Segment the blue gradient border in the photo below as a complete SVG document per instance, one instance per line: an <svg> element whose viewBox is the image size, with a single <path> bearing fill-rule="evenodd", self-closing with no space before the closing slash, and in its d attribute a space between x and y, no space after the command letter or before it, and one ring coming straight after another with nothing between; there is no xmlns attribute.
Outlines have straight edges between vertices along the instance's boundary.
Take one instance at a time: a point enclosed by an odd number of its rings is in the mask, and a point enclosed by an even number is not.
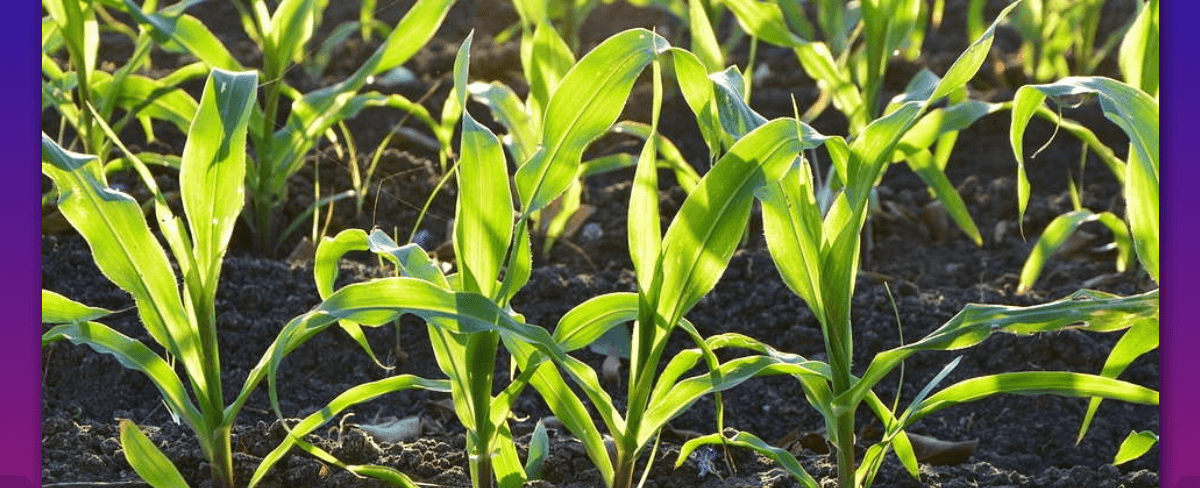
<svg viewBox="0 0 1200 488"><path fill-rule="evenodd" d="M0 347L0 374L5 392L5 401L0 402L0 461L0 486L40 486L41 470L40 280L40 142L37 136L40 128L40 7L38 2L21 0L7 3L0 24L0 43L5 49L6 68L0 78L0 94L4 95L0 119L0 147L4 148L3 165L16 171L9 171L4 191L0 193L0 208L4 208L9 223L0 242L0 255L5 278L0 279L0 297L4 297L6 315L3 326L7 338Z"/></svg>
<svg viewBox="0 0 1200 488"><path fill-rule="evenodd" d="M0 119L0 139L9 167L17 167L0 198L10 220L10 230L0 242L0 254L4 259L5 279L0 280L0 296L5 297L7 338L0 351L0 371L5 371L3 385L11 401L0 402L0 479L7 487L17 476L39 486L41 474L40 403L40 208L36 203L40 199L39 143L36 136L40 125L40 69L39 52L40 11L37 2L24 0L7 3L7 13L0 21L0 45L5 46L10 63L6 76L0 76L0 92L4 99L4 114ZM1160 486L1174 488L1200 487L1200 446L1200 424L1193 415L1200 406L1200 383L1193 372L1200 367L1200 356L1193 347L1200 343L1200 325L1194 323L1195 310L1186 305L1200 293L1195 277L1200 275L1200 264L1188 250L1199 243L1197 221L1187 208L1190 185L1200 180L1200 167L1186 142L1197 133L1200 96L1195 88L1200 76L1197 36L1182 24L1200 16L1200 2L1165 0L1162 5L1163 103L1162 227L1163 231L1161 370L1162 405L1161 409Z"/></svg>
<svg viewBox="0 0 1200 488"><path fill-rule="evenodd" d="M1195 277L1200 276L1200 262L1191 251L1200 241L1195 214L1188 210L1190 184L1200 180L1200 168L1195 161L1196 150L1185 142L1194 137L1200 124L1194 116L1200 108L1200 97L1196 90L1196 80L1200 79L1200 68L1197 64L1197 34L1185 26L1185 22L1196 18L1200 5L1195 2L1166 0L1162 2L1161 19L1162 24L1161 51L1163 57L1161 99L1163 103L1160 123L1162 144L1161 187L1162 252L1161 279L1162 326L1160 330L1160 382L1162 397L1160 409L1160 486L1174 488L1200 488L1200 448L1195 441L1200 438L1200 426L1195 417L1200 401L1196 371L1200 366L1200 354L1196 354L1195 345L1200 344L1200 327L1195 322L1196 312L1188 305L1200 290Z"/></svg>

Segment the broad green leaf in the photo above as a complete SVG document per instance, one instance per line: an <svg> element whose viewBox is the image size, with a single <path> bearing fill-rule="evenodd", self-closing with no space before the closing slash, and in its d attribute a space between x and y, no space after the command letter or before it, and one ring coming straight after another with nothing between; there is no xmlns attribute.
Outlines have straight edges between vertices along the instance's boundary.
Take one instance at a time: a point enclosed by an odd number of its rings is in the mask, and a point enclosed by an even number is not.
<svg viewBox="0 0 1200 488"><path fill-rule="evenodd" d="M1158 443L1159 439L1158 435L1150 431L1142 431L1140 432L1131 432L1122 443L1113 461L1113 465L1120 465L1142 456Z"/></svg>
<svg viewBox="0 0 1200 488"><path fill-rule="evenodd" d="M687 198L664 236L662 246L662 289L670 291L660 297L657 309L667 324L675 322L715 285L737 245L748 219L754 193L765 184L781 179L800 151L820 145L826 139L807 126L790 119L776 119L754 130L740 140L718 161Z"/></svg>
<svg viewBox="0 0 1200 488"><path fill-rule="evenodd" d="M526 476L530 479L541 479L542 467L544 461L548 455L549 445L549 441L546 429L543 422L540 419L535 426L529 445L528 455L524 468Z"/></svg>
<svg viewBox="0 0 1200 488"><path fill-rule="evenodd" d="M1157 290L1129 297L1124 297L1084 290L1065 298L1044 304L1027 307L969 304L948 322L919 341L880 353L875 356L860 380L836 401L843 405L857 404L865 393L907 357L918 351L927 350L957 350L978 344L995 332L1026 334L1055 331L1067 328L1075 328L1097 332L1105 332L1125 329L1147 320L1158 321L1159 307Z"/></svg>
<svg viewBox="0 0 1200 488"><path fill-rule="evenodd" d="M576 63L576 59L566 41L560 37L552 24L538 22L526 47L526 41L522 40L522 61L526 78L529 84L529 94L527 98L527 109L533 118L532 129L539 132L547 115L545 112L553 95L566 75ZM526 159L519 160L522 164Z"/></svg>
<svg viewBox="0 0 1200 488"><path fill-rule="evenodd" d="M506 128L507 133L502 139L515 161L525 161L536 151L537 137L536 127L525 107L512 89L498 82L485 83L475 82L467 86L473 100L482 104L489 108L494 119Z"/></svg>
<svg viewBox="0 0 1200 488"><path fill-rule="evenodd" d="M1159 247L1159 114L1158 103L1148 95L1131 86L1110 79L1097 77L1070 77L1051 84L1022 86L1014 97L1012 124L1010 128L1010 139L1018 165L1018 195L1019 211L1022 216L1029 196L1029 185L1024 173L1023 134L1029 120L1046 97L1056 98L1084 94L1097 94L1105 116L1123 130L1130 139L1129 159L1123 175L1127 217L1130 223L1131 233L1139 260L1153 279L1158 280Z"/></svg>
<svg viewBox="0 0 1200 488"><path fill-rule="evenodd" d="M124 451L126 459L141 478L154 488L181 488L189 486L176 467L156 445L143 433L133 421L126 419L122 419L119 426L121 446Z"/></svg>
<svg viewBox="0 0 1200 488"><path fill-rule="evenodd" d="M340 394L321 409L307 416L293 427L289 428L287 437L265 457L256 469L249 483L250 488L256 486L269 471L276 464L289 452L296 442L333 420L346 409L372 400L386 394L412 389L421 389L440 392L449 392L449 384L444 380L429 380L410 375L404 374L362 384L355 386Z"/></svg>
<svg viewBox="0 0 1200 488"><path fill-rule="evenodd" d="M394 28L379 52L371 57L374 61L379 56L375 63L368 61L364 67L370 74L377 74L389 70L406 62L422 48L434 35L442 23L454 0L418 0Z"/></svg>
<svg viewBox="0 0 1200 488"><path fill-rule="evenodd" d="M473 291L489 296L495 296L497 280L511 241L513 225L512 198L509 189L507 165L499 140L488 128L476 122L466 109L468 69L472 36L468 36L462 45L455 62L455 88L459 102L463 106L460 157L458 167L458 190L454 230L456 258L466 291Z"/></svg>
<svg viewBox="0 0 1200 488"><path fill-rule="evenodd" d="M578 305L562 316L552 335L563 350L568 352L583 348L599 339L610 329L618 325L636 320L638 315L638 294L617 292L601 295L590 299Z"/></svg>
<svg viewBox="0 0 1200 488"><path fill-rule="evenodd" d="M1142 320L1128 330L1111 350L1100 375L1104 377L1115 378L1124 372L1135 359L1159 347L1159 322L1155 320ZM1079 432L1076 442L1082 441L1101 402L1101 398L1092 398L1090 402Z"/></svg>
<svg viewBox="0 0 1200 488"><path fill-rule="evenodd" d="M997 25L1006 18L1013 9L1023 2L1017 1L1005 8L997 17L990 27L963 52L943 77L941 82L930 98L931 102L947 96L953 91L964 85L975 76L988 54L991 47Z"/></svg>
<svg viewBox="0 0 1200 488"><path fill-rule="evenodd" d="M784 18L783 14L778 5L772 2L761 2L757 0L721 0L722 3L732 11L744 31L771 44L787 47L796 47L806 42L790 32Z"/></svg>
<svg viewBox="0 0 1200 488"><path fill-rule="evenodd" d="M339 264L342 257L352 251L364 251L370 249L366 233L358 229L348 229L341 232L334 237L325 237L318 245L315 254L313 267L314 279L320 298L325 299L334 292L333 287L339 273ZM338 324L359 345L372 361L381 366L386 368L378 359L364 333L359 325L350 321L343 321Z"/></svg>
<svg viewBox="0 0 1200 488"><path fill-rule="evenodd" d="M617 118L633 85L643 68L669 47L664 39L644 29L633 29L610 37L578 62L563 79L550 100L545 112L541 150L519 168L514 178L522 204L522 212L526 215L545 207L565 189L576 175L583 151L590 142L604 133Z"/></svg>
<svg viewBox="0 0 1200 488"><path fill-rule="evenodd" d="M181 196L194 247L193 254L207 295L214 296L220 271L220 266L237 218L244 204L243 185L245 169L247 124L257 91L257 76L254 72L232 73L215 69L207 82L183 152L180 171Z"/></svg>
<svg viewBox="0 0 1200 488"><path fill-rule="evenodd" d="M102 324L94 322L82 322L57 326L44 333L42 339L43 347L49 343L64 339L78 345L86 345L99 353L112 355L123 367L144 373L159 391L172 413L178 415L200 435L203 435L204 418L191 402L184 384L170 365L148 347Z"/></svg>
<svg viewBox="0 0 1200 488"><path fill-rule="evenodd" d="M743 86L744 78L735 65L727 69L708 76L716 88L714 91L720 123L726 133L736 140L741 138L754 129L766 123L767 119L759 114L747 105L744 94L747 88Z"/></svg>
<svg viewBox="0 0 1200 488"><path fill-rule="evenodd" d="M683 189L685 193L689 193L698 184L700 177L695 170L687 161L677 147L659 131L655 131L651 126L637 122L623 121L614 125L611 130L615 134L627 134L647 141L654 133L654 146L658 154L657 167L671 169L676 177L676 183ZM583 176L589 176L596 173L590 170L593 166L589 165L590 161L584 163Z"/></svg>
<svg viewBox="0 0 1200 488"><path fill-rule="evenodd" d="M265 26L266 34L264 50L264 71L268 73L281 73L291 62L301 62L305 47L312 35L316 24L320 19L318 12L316 12L313 0L280 0L267 26Z"/></svg>
<svg viewBox="0 0 1200 488"><path fill-rule="evenodd" d="M87 240L96 264L103 274L115 284L133 295L143 324L154 339L180 358L190 375L201 374L197 327L187 319L176 281L165 252L151 233L137 203L130 197L107 186L100 162L97 158L65 150L43 133L42 138L42 172L52 179L59 193L58 208L71 224Z"/></svg>
<svg viewBox="0 0 1200 488"><path fill-rule="evenodd" d="M1121 43L1118 56L1120 70L1126 83L1156 97L1159 92L1159 0L1151 0L1138 3L1138 15Z"/></svg>
<svg viewBox="0 0 1200 488"><path fill-rule="evenodd" d="M651 289L659 270L658 266L662 245L662 236L659 205L658 181L656 159L656 137L651 136L646 138L638 160L631 192L627 222L627 235L630 256L634 266L640 294L647 295L654 293ZM649 133L656 134L660 115L662 98L661 70L659 62L656 57L653 63L653 91L652 121Z"/></svg>
<svg viewBox="0 0 1200 488"><path fill-rule="evenodd" d="M676 468L682 465L696 448L705 445L730 445L750 449L769 458L777 463L787 471L798 483L807 488L815 488L819 486L816 481L803 467L797 458L785 449L772 446L751 433L739 431L732 437L725 437L720 434L712 434L688 440L681 448L675 464Z"/></svg>
<svg viewBox="0 0 1200 488"><path fill-rule="evenodd" d="M52 291L42 289L41 298L42 308L42 322L52 324L76 324L91 321L109 315L112 311L96 307L91 307L69 299Z"/></svg>
<svg viewBox="0 0 1200 488"><path fill-rule="evenodd" d="M762 203L763 228L769 251L786 285L804 301L817 316L823 316L824 300L821 288L821 269L822 225L819 205L816 199L811 167L805 161L793 166L781 180L770 183L759 192L758 196Z"/></svg>
<svg viewBox="0 0 1200 488"><path fill-rule="evenodd" d="M203 23L189 15L183 14L183 9L178 7L189 2L167 8L158 13L146 13L131 0L125 0L126 11L145 28L149 29L157 44L168 50L188 53L197 57L211 68L232 71L241 71L245 69Z"/></svg>
<svg viewBox="0 0 1200 488"><path fill-rule="evenodd" d="M1123 222L1113 214L1108 212L1097 214L1085 209L1073 211L1056 217L1045 229L1023 266L1017 293L1025 293L1031 289L1049 259L1081 225L1091 222L1103 222L1114 233L1121 255L1127 256L1131 250L1130 238ZM1118 271L1124 271L1123 259L1118 259Z"/></svg>
<svg viewBox="0 0 1200 488"><path fill-rule="evenodd" d="M688 2L688 15L689 31L692 37L690 51L696 55L708 72L715 72L721 70L724 65L724 56L715 35L714 29L704 6L705 2L697 0Z"/></svg>
<svg viewBox="0 0 1200 488"><path fill-rule="evenodd" d="M1159 405L1159 392L1138 385L1105 377L1080 373L1044 371L1005 373L968 379L948 387L929 397L909 418L909 422L914 422L930 414L948 407L980 400L998 394L1007 393L1011 394L1038 395L1050 394L1068 397L1100 397L1147 405Z"/></svg>
<svg viewBox="0 0 1200 488"><path fill-rule="evenodd" d="M97 93L105 93L115 98L113 106L121 108L139 118L146 117L169 122L186 133L197 111L197 102L184 91L162 81L136 75L126 76L116 88L112 86L112 76L103 72L97 72L91 82L93 91Z"/></svg>
<svg viewBox="0 0 1200 488"><path fill-rule="evenodd" d="M714 161L724 146L723 141L725 137L720 124L713 84L708 77L708 70L696 55L688 51L672 47L671 52L675 75L681 91L687 104L694 114L702 136L710 152L710 159Z"/></svg>

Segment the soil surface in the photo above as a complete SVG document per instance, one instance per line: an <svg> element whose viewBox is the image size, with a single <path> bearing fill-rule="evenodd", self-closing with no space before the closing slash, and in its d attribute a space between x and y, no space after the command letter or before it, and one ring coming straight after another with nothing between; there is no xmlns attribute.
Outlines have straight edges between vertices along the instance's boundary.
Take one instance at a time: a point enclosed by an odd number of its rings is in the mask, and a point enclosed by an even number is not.
<svg viewBox="0 0 1200 488"><path fill-rule="evenodd" d="M1033 305L1066 296L1084 287L1131 295L1156 286L1139 271L1116 273L1111 254L1093 250L1112 239L1103 228L1084 227L1093 238L1078 252L1051 259L1033 292L1016 294L1018 274L1039 233L1056 216L1072 209L1066 179L1081 178L1085 208L1123 212L1119 185L1093 156L1080 178L1078 142L1060 133L1028 167L1034 190L1021 235L1016 218L1015 166L1007 140L1008 116L1000 113L983 118L962 134L947 169L984 236L984 246L975 246L932 201L923 183L902 164L890 168L879 191L882 211L873 218L853 308L856 374L879 352L926 335L970 303ZM1158 408L1105 401L1084 440L1074 443L1087 403L1083 399L1005 395L943 411L919 421L910 432L946 441L979 441L973 453L948 465L923 464L915 481L891 455L876 480L879 487L1157 487L1159 450L1116 468L1109 463L1129 431L1158 430ZM173 422L150 381L93 350L59 341L43 349L43 483L48 486L141 486L117 441L119 419L133 419L178 466L192 486L211 486L208 467L190 430ZM354 408L336 425L309 438L347 463L388 465L432 486L470 486L463 430L445 407L449 395L400 391ZM253 253L245 230L240 228L225 264L217 306L226 398L230 401L282 326L319 303L309 263L293 235L268 256ZM512 304L531 323L551 327L573 306L602 293L635 290L626 244L625 215L632 173L619 171L588 179L584 202L595 207L588 232L567 237L544 254L539 246L532 278ZM288 419L305 417L351 386L397 374L439 378L424 325L408 317L399 324L366 331L386 370L375 364L336 327L317 336L286 358L279 376L282 410ZM735 331L764 340L778 349L824 360L823 340L816 319L780 280L756 223L716 288L687 315L704 335ZM992 373L1026 370L1099 372L1117 336L1067 331L1024 337L999 335L963 352L917 354L875 390L888 403L899 392L903 406L949 361L962 358L946 383ZM402 93L439 114L458 43L475 28L472 79L504 81L523 93L517 45L495 43L492 37L517 20L510 6L495 0L458 1L436 38L406 65L418 78L412 84L368 89ZM768 442L803 438L787 445L823 486L835 486L836 466L820 436L823 423L793 378L754 379L724 394L726 427L752 432ZM411 140L396 137L384 151L362 210L343 202L334 208L328 230L378 227L405 237L442 174L435 152ZM717 461L718 473L701 476L694 460L673 467L683 439L717 429L711 397L672 421L646 480L646 487L792 487L800 485L770 460L747 451L730 450L732 465ZM102 277L79 236L47 227L43 234L43 287L89 305L123 311L104 321L131 338L152 342L135 317L130 297ZM388 130L405 117L392 111L374 109L349 122L360 152L354 161L330 147L322 147L290 185L291 201L277 212L280 222L296 218L312 201L318 171L323 196L351 187L349 164L366 165ZM802 107L815 100L816 90L788 52L760 45L758 56L770 72L755 88L751 104L768 117L789 115L793 94ZM281 442L284 432L261 386L253 395L234 426L238 483L245 483L264 455ZM920 60L892 62L886 89L895 94L921 66L941 73L965 46L965 1L948 1L945 22L928 37ZM585 48L624 28L656 26L674 45L687 45L677 20L659 12L617 4L600 6L589 19L580 41ZM551 446L542 477L529 487L602 487L581 446L565 429L550 428ZM294 450L270 473L263 487L384 487ZM973 83L979 98L1006 101L1021 82L1014 32L1002 28L993 61ZM708 153L682 98L675 94L665 100L663 131L703 173ZM369 56L380 40L364 41L357 34L335 53L331 65L317 77L294 69L288 79L305 92L338 81ZM261 55L241 30L234 10L223 2L209 2L194 11L248 65L258 65ZM422 241L430 250L446 242L455 192L450 183L435 197L422 226ZM424 425L420 438L396 443L376 440L354 425L417 415ZM551 413L529 390L517 402L511 424L523 457L535 422ZM1064 113L1096 131L1105 143L1123 153L1124 137L1091 103ZM1158 387L1158 355L1153 352L1137 360L1121 378L1152 388ZM388 274L370 258L344 261L339 286ZM686 197L664 171L660 201L666 223ZM357 2L331 2L321 33L357 16ZM648 119L649 86L637 87L625 117ZM859 448L879 437L879 426L864 408L859 414ZM845 121L831 111L813 124L822 133L845 134ZM380 19L394 26L410 3L380 1ZM1035 149L1051 138L1054 127L1034 121L1025 144ZM607 137L592 147L595 153L637 149L631 142ZM181 152L183 135L166 133L155 150ZM603 358L584 349L577 356L597 368ZM690 345L683 336L673 339L668 355ZM507 378L507 359L497 363L497 378ZM48 132L59 125L50 113L43 122ZM1114 24L1123 12L1106 12L1105 23ZM488 120L482 106L470 107L478 119ZM744 66L745 49L730 60Z"/></svg>

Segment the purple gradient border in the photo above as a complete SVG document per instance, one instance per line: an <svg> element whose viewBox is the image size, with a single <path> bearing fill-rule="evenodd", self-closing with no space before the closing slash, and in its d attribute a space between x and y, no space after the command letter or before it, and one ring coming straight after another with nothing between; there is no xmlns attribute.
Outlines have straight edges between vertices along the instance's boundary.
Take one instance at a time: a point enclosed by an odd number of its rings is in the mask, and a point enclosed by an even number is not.
<svg viewBox="0 0 1200 488"><path fill-rule="evenodd" d="M1196 354L1193 345L1200 344L1200 329L1193 323L1194 313L1187 305L1200 288L1194 277L1200 275L1200 263L1189 250L1200 241L1193 214L1185 209L1190 183L1200 179L1200 167L1196 166L1186 141L1195 136L1198 124L1194 115L1200 107L1195 81L1200 78L1200 68L1197 64L1196 32L1188 30L1183 19L1194 19L1200 10L1200 3L1169 1L1163 2L1160 14L1162 23L1161 50L1163 57L1161 98L1164 102L1160 121L1162 146L1161 209L1162 229L1161 302L1163 310L1160 338L1160 383L1162 398L1160 409L1160 487L1191 488L1200 487L1200 450L1195 441L1200 435L1200 425L1193 416L1200 402L1195 370L1200 366L1200 354Z"/></svg>
<svg viewBox="0 0 1200 488"><path fill-rule="evenodd" d="M40 122L40 7L36 1L6 2L5 14L0 22L0 43L5 49L6 68L0 79L3 113L0 117L0 147L4 148L5 166L17 171L9 171L4 191L0 193L0 208L4 208L9 224L0 242L0 256L3 260L4 278L0 280L0 296L5 297L5 340L0 348L0 371L6 398L0 405L0 440L0 484L7 486L23 486L14 476L26 479L34 486L40 486L41 473L40 380L40 203L39 141L36 137Z"/></svg>
<svg viewBox="0 0 1200 488"><path fill-rule="evenodd" d="M0 45L6 46L10 62L7 76L0 77L0 93L4 94L4 116L0 118L0 140L11 165L21 168L0 195L12 227L0 243L0 254L5 260L6 279L0 281L0 296L6 297L6 319L9 337L0 353L0 371L5 371L3 385L12 401L0 402L0 440L0 479L13 474L40 485L41 459L40 436L40 293L40 209L36 206L41 188L40 172L35 169L39 151L34 128L40 126L39 50L40 12L36 2L23 0L9 3L0 30ZM1185 305L1200 289L1192 277L1200 276L1200 263L1187 251L1200 240L1191 212L1185 210L1189 182L1200 181L1200 169L1188 156L1186 140L1193 136L1199 124L1190 116L1200 111L1200 96L1195 89L1195 80L1200 80L1200 63L1196 63L1196 38L1178 19L1195 19L1200 9L1198 2L1163 1L1162 74L1164 176L1162 187L1163 246L1162 287L1163 322L1161 351L1163 403L1161 409L1160 486L1175 488L1200 487L1200 450L1194 440L1200 438L1200 424L1192 416L1200 402L1200 391L1192 371L1200 365L1200 355L1190 351L1189 344L1200 344L1200 326L1188 320L1195 312Z"/></svg>

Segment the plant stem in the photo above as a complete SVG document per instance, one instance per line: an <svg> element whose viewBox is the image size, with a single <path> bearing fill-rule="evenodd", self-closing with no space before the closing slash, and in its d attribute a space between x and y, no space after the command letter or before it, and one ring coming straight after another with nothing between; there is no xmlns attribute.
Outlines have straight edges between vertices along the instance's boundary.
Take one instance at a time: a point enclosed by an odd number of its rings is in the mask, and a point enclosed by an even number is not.
<svg viewBox="0 0 1200 488"><path fill-rule="evenodd" d="M234 475L231 444L231 435L232 427L229 425L223 425L215 430L211 463L212 471L212 478L215 485L224 488L234 488Z"/></svg>

